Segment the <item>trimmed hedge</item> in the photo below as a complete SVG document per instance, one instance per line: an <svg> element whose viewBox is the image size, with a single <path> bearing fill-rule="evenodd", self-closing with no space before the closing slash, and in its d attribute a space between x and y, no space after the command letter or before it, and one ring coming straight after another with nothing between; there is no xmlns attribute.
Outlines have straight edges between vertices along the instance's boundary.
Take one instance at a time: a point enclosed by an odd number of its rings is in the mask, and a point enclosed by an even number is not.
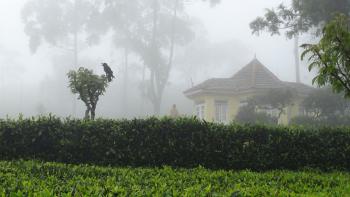
<svg viewBox="0 0 350 197"><path fill-rule="evenodd" d="M258 125L226 125L210 123L191 118L171 119L166 118L160 119L155 118L128 120L107 120L101 119L94 121L63 119L52 117L41 117L39 118L12 120L0 120L0 156L1 160L26 159L37 159L47 161L74 163L85 163L102 165L125 166L159 166L166 165L178 167L196 167L200 165L207 168L216 169L250 169L255 170L288 169L294 170L307 167L325 169L337 169L350 170L350 128L327 128L273 127Z"/></svg>
<svg viewBox="0 0 350 197"><path fill-rule="evenodd" d="M201 167L192 169L174 169L169 167L155 168L121 168L101 167L90 165L69 165L49 162L25 161L20 160L11 162L0 162L0 197L80 197L87 196L104 197L149 197L153 196L160 197L240 197L252 197L256 196L261 197L271 196L294 197L318 197L343 197L350 196L350 172L337 172L327 173L319 171L309 170L293 172L283 170L279 171L260 172L223 170L218 171L205 169Z"/></svg>
<svg viewBox="0 0 350 197"><path fill-rule="evenodd" d="M313 117L307 116L297 116L292 119L290 123L292 125L297 125L310 126L317 127L332 126L350 126L350 116L335 116L319 118L319 119Z"/></svg>

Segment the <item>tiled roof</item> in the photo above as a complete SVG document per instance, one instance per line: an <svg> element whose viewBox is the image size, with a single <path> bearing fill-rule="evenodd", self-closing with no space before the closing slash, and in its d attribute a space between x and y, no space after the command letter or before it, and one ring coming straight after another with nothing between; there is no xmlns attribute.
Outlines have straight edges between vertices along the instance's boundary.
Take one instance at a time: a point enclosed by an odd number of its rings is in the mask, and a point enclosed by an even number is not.
<svg viewBox="0 0 350 197"><path fill-rule="evenodd" d="M300 93L305 94L307 94L314 90L314 88L310 86L306 85L302 83L290 82L284 82L284 84L288 87L296 90Z"/></svg>
<svg viewBox="0 0 350 197"><path fill-rule="evenodd" d="M282 81L281 81L270 71L260 62L255 58L254 60L244 67L234 75L230 78L236 86L240 89L259 88L277 88L283 86Z"/></svg>
<svg viewBox="0 0 350 197"><path fill-rule="evenodd" d="M304 84L298 83L288 82L284 82L280 80L260 62L256 59L255 59L240 70L234 75L230 78L215 78L207 80L200 84L189 89L184 92L186 96L191 96L200 93L227 93L231 94L238 93L244 91L254 90L259 89L268 89L289 87L295 89L299 92L306 93L313 88Z"/></svg>

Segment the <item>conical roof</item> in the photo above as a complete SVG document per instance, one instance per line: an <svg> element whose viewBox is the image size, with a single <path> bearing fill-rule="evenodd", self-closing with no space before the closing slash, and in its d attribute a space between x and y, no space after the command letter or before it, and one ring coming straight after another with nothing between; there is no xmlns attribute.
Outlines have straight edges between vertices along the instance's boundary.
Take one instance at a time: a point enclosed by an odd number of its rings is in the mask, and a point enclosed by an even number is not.
<svg viewBox="0 0 350 197"><path fill-rule="evenodd" d="M258 60L255 58L248 64L239 71L234 75L231 78L232 81L238 89L259 88L277 88L283 86L283 83L269 70Z"/></svg>
<svg viewBox="0 0 350 197"><path fill-rule="evenodd" d="M202 83L195 86L185 91L184 94L189 97L201 94L237 94L245 92L278 88L292 88L296 90L301 93L306 93L312 90L312 88L306 85L300 83L286 82L282 81L268 69L258 60L255 57L250 63L245 66L230 78L215 78L207 80Z"/></svg>

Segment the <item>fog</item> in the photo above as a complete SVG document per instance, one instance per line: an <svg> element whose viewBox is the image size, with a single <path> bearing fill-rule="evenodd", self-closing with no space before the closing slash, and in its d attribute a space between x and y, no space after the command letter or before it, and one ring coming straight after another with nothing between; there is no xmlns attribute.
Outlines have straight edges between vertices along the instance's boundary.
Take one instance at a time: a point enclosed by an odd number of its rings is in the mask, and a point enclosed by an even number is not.
<svg viewBox="0 0 350 197"><path fill-rule="evenodd" d="M72 94L68 86L67 73L71 70L80 67L86 67L98 74L104 74L101 62L107 62L113 70L116 77L99 100L96 112L96 117L117 118L125 118L142 117L154 115L152 104L142 93L143 73L144 66L137 54L130 52L127 69L125 66L124 51L113 44L113 36L110 31L101 33L99 42L95 44L85 44L85 33L79 43L78 64L75 68L73 53L62 47L58 47L44 41L40 45L35 53L31 51L29 37L25 31L25 25L21 15L24 6L30 0L0 0L0 93L0 119L7 116L15 117L19 114L26 116L33 116L50 113L60 116L84 117L85 109L84 103ZM192 115L194 110L193 102L184 96L184 91L210 78L230 77L248 63L255 57L282 80L294 82L295 77L293 49L294 43L283 35L271 37L269 33L264 33L258 36L252 34L248 24L258 16L264 15L265 8L272 8L278 6L282 1L288 5L289 1L273 0L266 1L256 0L237 1L233 0L223 0L218 4L213 6L209 3L197 0L186 1L183 15L190 23L194 33L193 39L185 44L175 47L173 65L169 73L169 78L165 86L161 102L160 115L168 115L172 105L176 104L180 114L187 115ZM301 82L311 85L312 74L307 71L306 63L302 61L301 70ZM313 39L312 36L305 35L300 39L307 40ZM128 73L127 82L125 78L126 68ZM146 69L146 78L149 74Z"/></svg>

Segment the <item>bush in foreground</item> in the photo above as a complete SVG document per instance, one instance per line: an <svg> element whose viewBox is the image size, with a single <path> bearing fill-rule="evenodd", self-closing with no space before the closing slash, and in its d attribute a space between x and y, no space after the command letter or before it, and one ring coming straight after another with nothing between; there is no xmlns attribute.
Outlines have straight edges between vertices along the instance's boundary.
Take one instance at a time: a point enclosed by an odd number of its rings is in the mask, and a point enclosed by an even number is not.
<svg viewBox="0 0 350 197"><path fill-rule="evenodd" d="M81 165L69 165L54 163L44 163L28 161L18 161L14 162L0 162L0 196L119 196L238 196L350 196L350 190L349 173L334 172L330 173L322 173L314 171L291 172L285 171L276 171L260 173L248 171L213 171L202 168L190 169L173 169L169 167L155 168L109 168Z"/></svg>
<svg viewBox="0 0 350 197"><path fill-rule="evenodd" d="M332 127L340 126L344 126L349 127L350 125L350 116L334 116L328 117L318 118L307 116L298 116L294 118L293 118L290 123L291 125L295 125L310 126L317 127L334 126Z"/></svg>
<svg viewBox="0 0 350 197"><path fill-rule="evenodd" d="M4 160L21 159L35 159L71 163L83 163L118 166L160 166L164 165L189 168L200 166L213 169L250 169L255 170L288 169L294 170L308 167L326 169L339 169L350 170L350 133L349 128L328 128L272 127L257 125L238 125L234 124L228 125L209 123L195 119L185 118L180 119L156 118L128 120L105 120L101 119L96 121L61 119L53 117L44 117L36 119L0 120L0 158Z"/></svg>

